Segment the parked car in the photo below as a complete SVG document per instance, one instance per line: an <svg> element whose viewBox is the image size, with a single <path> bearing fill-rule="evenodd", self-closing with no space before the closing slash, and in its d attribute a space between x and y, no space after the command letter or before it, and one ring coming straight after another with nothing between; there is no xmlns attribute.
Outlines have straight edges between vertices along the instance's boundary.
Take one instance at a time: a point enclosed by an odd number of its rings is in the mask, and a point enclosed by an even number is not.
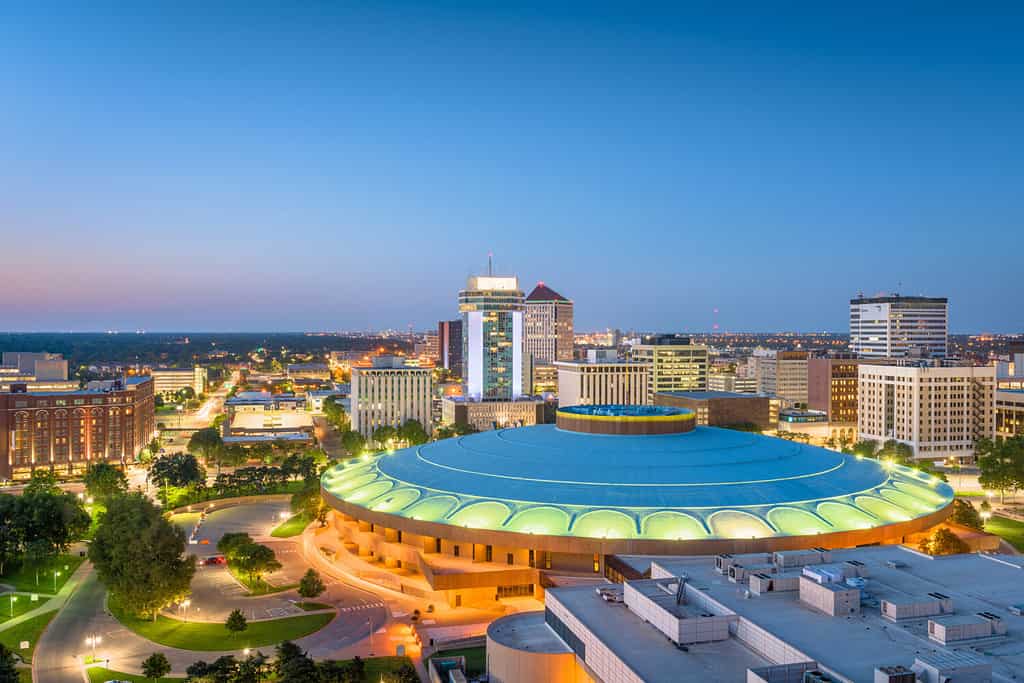
<svg viewBox="0 0 1024 683"><path fill-rule="evenodd" d="M222 565L226 564L226 558L222 555L218 555L216 556L212 556L205 559L204 564L209 565Z"/></svg>

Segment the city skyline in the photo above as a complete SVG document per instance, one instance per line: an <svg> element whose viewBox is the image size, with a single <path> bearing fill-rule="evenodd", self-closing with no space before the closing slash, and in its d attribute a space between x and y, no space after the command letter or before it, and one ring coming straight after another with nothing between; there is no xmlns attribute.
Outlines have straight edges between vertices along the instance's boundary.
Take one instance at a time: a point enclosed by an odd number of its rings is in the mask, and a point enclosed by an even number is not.
<svg viewBox="0 0 1024 683"><path fill-rule="evenodd" d="M845 330L848 298L883 291L949 297L953 332L1020 332L1021 314L1001 300L1018 282L1012 258L1024 241L1017 179L1024 173L1024 143L1018 127L1021 12L984 15L910 4L897 8L781 10L751 4L738 11L655 6L642 15L611 5L454 8L400 3L281 9L227 3L213 8L152 8L108 14L76 5L35 5L10 12L0 57L13 67L3 74L0 230L18 258L5 262L0 322L11 330L303 330L429 327L456 314L455 293L467 275L482 272L488 250L496 254L496 269L530 284L543 280L576 302L576 327L663 330Z"/></svg>

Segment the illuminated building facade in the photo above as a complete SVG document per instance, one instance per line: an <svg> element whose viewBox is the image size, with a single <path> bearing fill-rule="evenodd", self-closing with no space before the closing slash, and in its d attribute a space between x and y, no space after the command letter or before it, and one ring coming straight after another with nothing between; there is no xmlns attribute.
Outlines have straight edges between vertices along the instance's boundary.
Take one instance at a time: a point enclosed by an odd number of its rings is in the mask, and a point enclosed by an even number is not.
<svg viewBox="0 0 1024 683"><path fill-rule="evenodd" d="M574 336L573 327L573 302L540 282L525 299L525 351L535 364L548 364L558 361L572 360Z"/></svg>
<svg viewBox="0 0 1024 683"><path fill-rule="evenodd" d="M369 439L377 428L384 426L400 427L406 420L417 420L429 433L431 429L432 369L407 366L400 357L379 356L374 358L372 367L353 367L351 381L351 428Z"/></svg>
<svg viewBox="0 0 1024 683"><path fill-rule="evenodd" d="M890 358L901 357L918 352L926 357L943 358L947 356L948 340L948 298L893 296L859 297L850 300L850 350L859 357L876 358Z"/></svg>
<svg viewBox="0 0 1024 683"><path fill-rule="evenodd" d="M976 440L995 436L996 369L992 366L983 367L963 366L950 367L911 363L904 365L873 365L863 364L858 367L858 440L873 440L881 443L891 439L907 444L913 449L915 458L937 461L954 458L962 462L974 458Z"/></svg>
<svg viewBox="0 0 1024 683"><path fill-rule="evenodd" d="M661 406L577 406L558 409L557 424L489 431L439 441L378 456L348 460L327 470L320 481L323 498L334 511L328 527L318 532L315 545L348 554L348 565L365 564L359 575L399 590L458 606L541 592L543 572L602 575L609 554L700 555L900 542L909 534L930 528L947 517L954 491L939 479L917 470L746 432L698 426L693 411Z"/></svg>
<svg viewBox="0 0 1024 683"><path fill-rule="evenodd" d="M0 480L27 479L35 468L51 469L60 475L80 474L92 462L102 461L121 465L133 461L155 434L153 381L148 377L132 377L125 380L100 383L101 389L26 393L16 384L13 391L0 394Z"/></svg>
<svg viewBox="0 0 1024 683"><path fill-rule="evenodd" d="M648 386L649 380L649 367L647 363L615 360L600 360L593 355L585 361L555 362L558 373L558 397L560 406L613 404L628 405L643 405L649 402Z"/></svg>
<svg viewBox="0 0 1024 683"><path fill-rule="evenodd" d="M670 391L707 391L709 361L708 346L693 344L688 336L670 334L646 335L640 344L633 345L631 352L631 360L646 363L649 367L648 398L646 403L653 403L655 393Z"/></svg>
<svg viewBox="0 0 1024 683"><path fill-rule="evenodd" d="M468 277L467 288L458 294L459 309L462 314L463 354L463 378L468 398L483 400L511 400L524 394L524 296L515 277L486 275Z"/></svg>
<svg viewBox="0 0 1024 683"><path fill-rule="evenodd" d="M438 350L440 366L460 376L463 371L463 347L462 320L452 320L450 321L440 321L438 325Z"/></svg>
<svg viewBox="0 0 1024 683"><path fill-rule="evenodd" d="M154 383L154 390L156 394L173 394L186 387L191 387L197 397L206 391L207 381L207 369L197 365L192 368L152 368L151 373Z"/></svg>
<svg viewBox="0 0 1024 683"><path fill-rule="evenodd" d="M1024 435L1024 389L1009 390L1001 389L996 391L995 417L997 438L1010 438L1015 436Z"/></svg>

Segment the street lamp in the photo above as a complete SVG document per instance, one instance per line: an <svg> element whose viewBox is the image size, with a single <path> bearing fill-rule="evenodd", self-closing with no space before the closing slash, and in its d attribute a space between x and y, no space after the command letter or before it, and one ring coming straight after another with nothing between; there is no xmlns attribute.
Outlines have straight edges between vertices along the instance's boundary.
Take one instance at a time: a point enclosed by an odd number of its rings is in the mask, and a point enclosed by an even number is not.
<svg viewBox="0 0 1024 683"><path fill-rule="evenodd" d="M179 608L184 610L184 620L187 624L187 611L192 601L187 598L179 603Z"/></svg>
<svg viewBox="0 0 1024 683"><path fill-rule="evenodd" d="M992 513L987 511L981 511L980 515L983 521L983 527L988 521L992 515Z"/></svg>
<svg viewBox="0 0 1024 683"><path fill-rule="evenodd" d="M12 619L14 615L13 613L14 607L13 608L14 603L17 599L16 595L12 593L10 596L10 615Z"/></svg>
<svg viewBox="0 0 1024 683"><path fill-rule="evenodd" d="M57 591L57 579L60 575L61 577L61 572L57 570L54 570L54 593L58 592Z"/></svg>
<svg viewBox="0 0 1024 683"><path fill-rule="evenodd" d="M96 656L96 646L102 642L102 637L97 634L89 635L85 640L86 646L91 646L92 650L92 657L95 662Z"/></svg>

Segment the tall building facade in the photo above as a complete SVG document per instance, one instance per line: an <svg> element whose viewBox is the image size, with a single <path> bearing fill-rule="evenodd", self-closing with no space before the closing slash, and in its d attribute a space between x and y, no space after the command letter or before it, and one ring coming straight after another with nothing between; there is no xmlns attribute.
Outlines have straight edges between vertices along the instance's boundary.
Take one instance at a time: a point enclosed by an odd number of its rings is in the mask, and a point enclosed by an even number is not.
<svg viewBox="0 0 1024 683"><path fill-rule="evenodd" d="M123 380L98 383L99 389L28 393L17 387L12 391L0 394L0 480L27 479L33 470L41 468L51 469L60 475L80 474L92 463L100 461L121 464L134 461L136 456L155 435L154 399L153 382L150 377L134 377Z"/></svg>
<svg viewBox="0 0 1024 683"><path fill-rule="evenodd" d="M41 382L66 381L68 377L68 362L62 355L46 352L17 352L5 351L0 358L0 369L10 370L25 376L33 381Z"/></svg>
<svg viewBox="0 0 1024 683"><path fill-rule="evenodd" d="M892 439L910 445L916 459L939 460L955 458L961 461L975 457L975 442L981 438L993 438L995 434L995 415L996 375L994 367L957 366L953 367L914 363L902 365L884 365L862 364L858 366L858 440L872 440L882 442Z"/></svg>
<svg viewBox="0 0 1024 683"><path fill-rule="evenodd" d="M925 357L942 358L947 356L948 334L948 298L894 296L858 297L850 300L850 349L857 356L871 358L894 358L917 354Z"/></svg>
<svg viewBox="0 0 1024 683"><path fill-rule="evenodd" d="M463 345L463 380L466 386L465 397L474 400L511 400L523 395L525 371L529 367L524 364L524 297L516 277L487 275L469 277L466 289L460 292L458 298L462 321Z"/></svg>
<svg viewBox="0 0 1024 683"><path fill-rule="evenodd" d="M648 363L649 369L648 396L647 403L653 403L655 393L670 391L707 391L709 355L707 346L694 344L689 337L675 334L644 335L642 343L632 346L631 359L638 362Z"/></svg>
<svg viewBox="0 0 1024 683"><path fill-rule="evenodd" d="M571 301L540 282L525 299L525 352L536 363L548 363L572 360L574 336L573 319L573 305Z"/></svg>
<svg viewBox="0 0 1024 683"><path fill-rule="evenodd" d="M648 385L650 371L647 363L615 360L601 360L595 359L584 361L560 361L555 363L558 373L558 397L560 406L615 404L632 405L641 405L649 403Z"/></svg>
<svg viewBox="0 0 1024 683"><path fill-rule="evenodd" d="M377 428L384 426L398 427L406 421L412 419L419 421L429 433L432 426L432 371L428 368L405 366L403 359L390 356L380 356L373 358L373 367L353 367L351 373L350 416L352 429L369 439Z"/></svg>
<svg viewBox="0 0 1024 683"><path fill-rule="evenodd" d="M438 341L439 363L442 367L460 375L463 371L463 347L462 320L453 320L449 321L440 321L438 325Z"/></svg>
<svg viewBox="0 0 1024 683"><path fill-rule="evenodd" d="M777 396L792 404L808 404L808 353L804 351L781 351L757 349L754 353L758 393Z"/></svg>

